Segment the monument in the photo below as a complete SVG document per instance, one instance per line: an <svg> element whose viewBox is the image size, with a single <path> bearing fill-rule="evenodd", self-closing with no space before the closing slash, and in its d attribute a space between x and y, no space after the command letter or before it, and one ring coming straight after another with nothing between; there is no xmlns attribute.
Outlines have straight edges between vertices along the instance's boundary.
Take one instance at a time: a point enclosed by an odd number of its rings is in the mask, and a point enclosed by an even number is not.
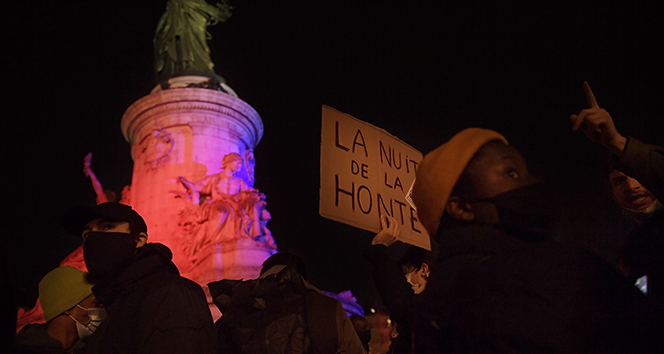
<svg viewBox="0 0 664 354"><path fill-rule="evenodd" d="M121 128L125 138L132 147L131 152L134 164L130 194L131 206L141 214L148 224L150 241L163 243L173 250L175 262L183 275L203 285L221 279L243 279L257 278L263 261L276 251L276 245L267 226L270 216L266 208L266 196L253 186L255 161L253 152L263 135L263 123L256 110L239 98L222 77L215 72L207 42L211 37L206 27L230 18L230 6L225 2L213 5L201 0L169 0L164 14L158 24L154 39L156 85L150 94L133 103L122 117Z"/></svg>

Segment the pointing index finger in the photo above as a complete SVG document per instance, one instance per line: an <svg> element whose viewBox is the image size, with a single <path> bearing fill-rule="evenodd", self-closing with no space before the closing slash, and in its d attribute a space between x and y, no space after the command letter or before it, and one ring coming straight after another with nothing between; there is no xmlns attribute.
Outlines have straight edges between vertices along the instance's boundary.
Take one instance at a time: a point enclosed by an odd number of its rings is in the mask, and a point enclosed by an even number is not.
<svg viewBox="0 0 664 354"><path fill-rule="evenodd" d="M588 104L590 108L599 108L595 97L587 81L584 81L583 86L587 101Z"/></svg>

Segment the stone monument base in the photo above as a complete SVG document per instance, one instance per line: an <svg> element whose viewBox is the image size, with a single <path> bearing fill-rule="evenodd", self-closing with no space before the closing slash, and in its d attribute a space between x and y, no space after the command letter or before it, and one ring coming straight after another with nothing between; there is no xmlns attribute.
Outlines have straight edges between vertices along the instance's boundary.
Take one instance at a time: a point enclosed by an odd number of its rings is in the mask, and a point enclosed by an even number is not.
<svg viewBox="0 0 664 354"><path fill-rule="evenodd" d="M244 238L236 239L208 245L197 253L197 260L183 275L191 279L204 286L208 283L224 279L241 280L255 279L259 277L261 266L264 260L271 256L277 250L272 249L266 242L262 241Z"/></svg>

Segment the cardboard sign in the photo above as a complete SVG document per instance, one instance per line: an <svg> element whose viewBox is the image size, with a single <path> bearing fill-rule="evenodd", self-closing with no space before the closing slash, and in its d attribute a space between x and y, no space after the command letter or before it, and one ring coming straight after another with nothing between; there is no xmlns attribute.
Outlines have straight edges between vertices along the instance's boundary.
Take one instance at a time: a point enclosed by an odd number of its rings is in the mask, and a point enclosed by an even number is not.
<svg viewBox="0 0 664 354"><path fill-rule="evenodd" d="M385 214L392 215L400 225L400 241L430 250L429 236L419 221L415 210L406 199L406 195L415 178L417 167L423 155L415 149L384 130L350 116L327 106L322 107L321 156L321 180L319 213L323 217L376 233L381 230L380 217Z"/></svg>

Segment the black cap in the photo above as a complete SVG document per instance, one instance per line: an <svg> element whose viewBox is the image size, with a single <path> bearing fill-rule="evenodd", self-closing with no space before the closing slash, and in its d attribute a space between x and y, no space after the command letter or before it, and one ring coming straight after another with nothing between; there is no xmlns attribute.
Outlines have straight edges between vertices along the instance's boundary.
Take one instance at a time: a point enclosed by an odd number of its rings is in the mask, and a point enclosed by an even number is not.
<svg viewBox="0 0 664 354"><path fill-rule="evenodd" d="M107 202L96 206L92 208L83 206L76 206L67 211L63 217L63 226L65 230L77 236L81 236L84 227L91 221L97 219L101 219L105 221L118 222L128 222L132 233L139 233L143 232L147 234L147 225L141 216L129 206L115 202Z"/></svg>

